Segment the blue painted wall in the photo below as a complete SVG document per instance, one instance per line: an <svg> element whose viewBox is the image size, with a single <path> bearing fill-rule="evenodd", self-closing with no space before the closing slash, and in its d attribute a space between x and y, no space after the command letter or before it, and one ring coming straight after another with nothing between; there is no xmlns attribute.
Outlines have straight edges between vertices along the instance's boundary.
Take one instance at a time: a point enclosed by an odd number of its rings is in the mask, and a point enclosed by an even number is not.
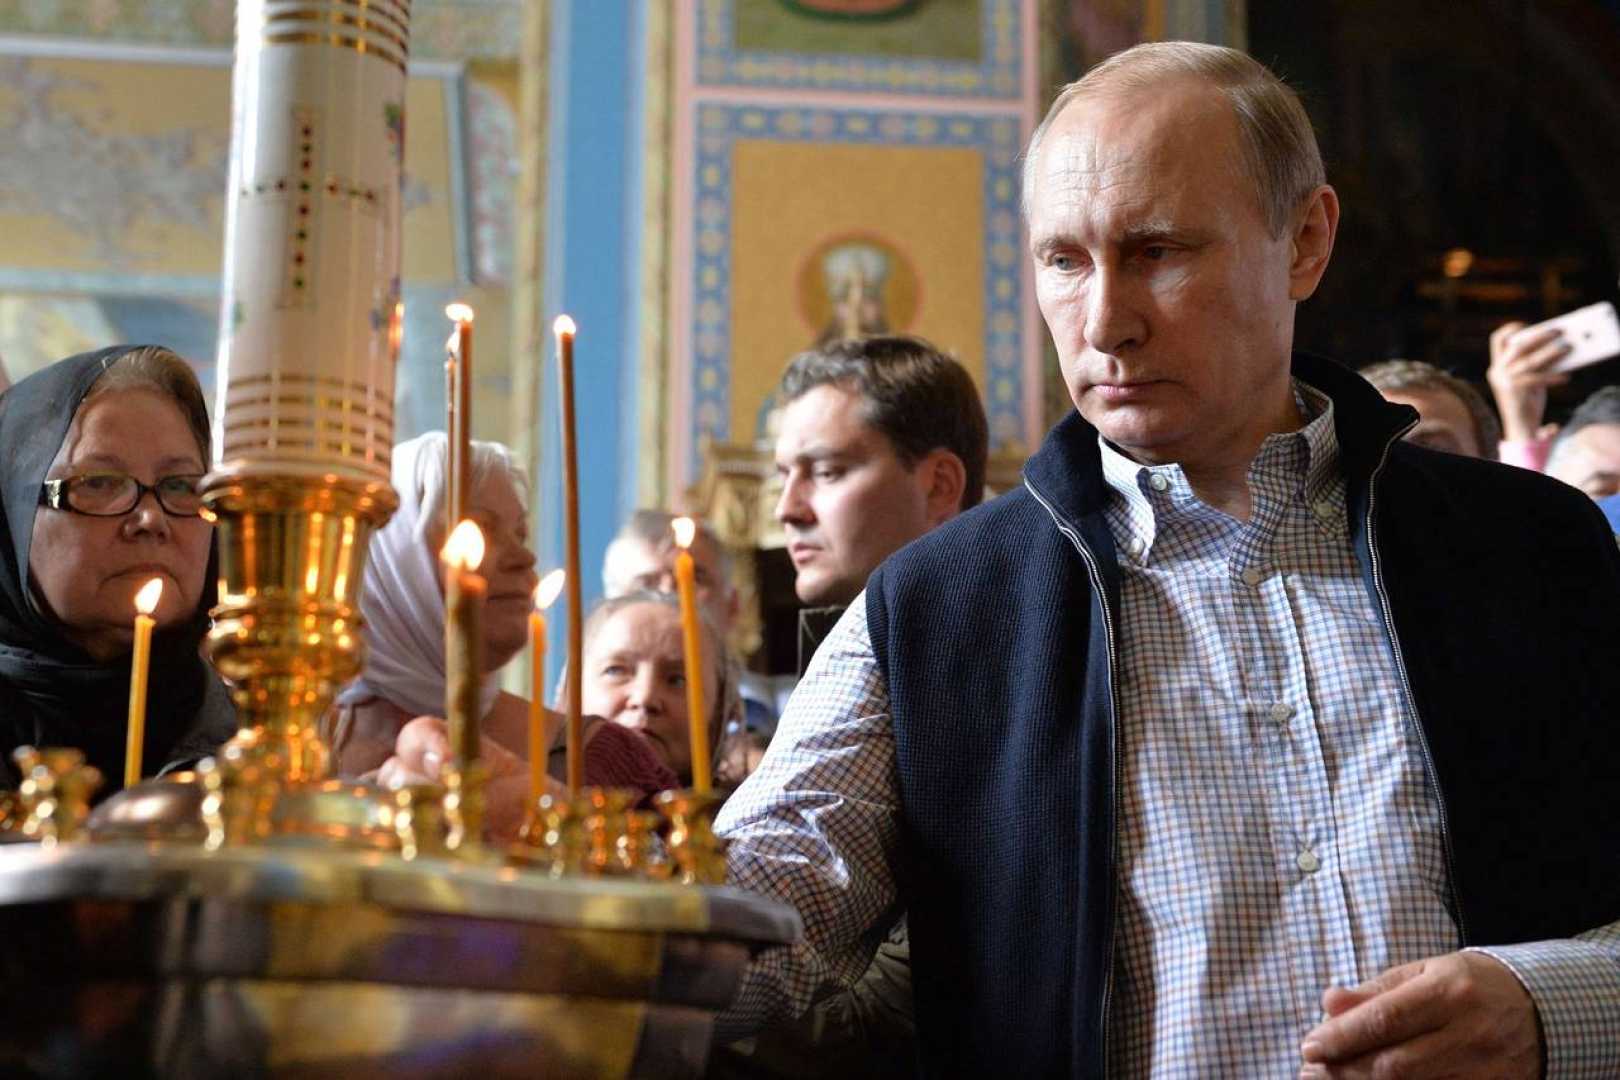
<svg viewBox="0 0 1620 1080"><path fill-rule="evenodd" d="M581 563L586 611L600 597L602 553L634 500L636 268L639 264L640 181L641 33L644 0L605 3L600 0L552 0L548 173L544 291L545 324L566 311L578 324L575 382L581 504ZM557 373L548 354L541 392L542 431L535 538L542 571L562 565L564 548ZM552 621L551 677L554 683L564 652L566 612L558 610Z"/></svg>

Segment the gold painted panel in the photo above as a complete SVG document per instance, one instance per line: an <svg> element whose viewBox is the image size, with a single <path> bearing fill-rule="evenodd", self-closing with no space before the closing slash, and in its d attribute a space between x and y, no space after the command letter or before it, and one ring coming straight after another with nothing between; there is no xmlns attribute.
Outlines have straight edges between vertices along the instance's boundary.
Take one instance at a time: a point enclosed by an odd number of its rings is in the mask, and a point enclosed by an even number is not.
<svg viewBox="0 0 1620 1080"><path fill-rule="evenodd" d="M839 303L838 291L848 263L866 259L884 271L881 285L871 289L890 331L919 334L956 355L984 389L984 156L977 149L750 141L738 141L733 157L731 430L734 441L751 439L787 360L826 332Z"/></svg>

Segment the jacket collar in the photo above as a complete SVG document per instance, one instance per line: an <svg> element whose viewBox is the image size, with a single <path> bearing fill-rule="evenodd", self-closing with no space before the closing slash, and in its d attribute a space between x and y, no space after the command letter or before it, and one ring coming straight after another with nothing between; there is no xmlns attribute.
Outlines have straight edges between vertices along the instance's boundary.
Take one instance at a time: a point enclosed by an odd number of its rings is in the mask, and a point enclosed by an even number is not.
<svg viewBox="0 0 1620 1080"><path fill-rule="evenodd" d="M1344 473L1353 506L1359 501L1355 497L1379 463L1387 447L1417 420L1416 411L1407 406L1391 404L1357 374L1332 361L1301 352L1294 353L1290 374L1326 395L1333 403L1340 466ZM1025 463L1023 474L1027 482L1059 513L1076 522L1103 511L1109 489L1102 470L1098 432L1075 410L1051 430L1036 453Z"/></svg>

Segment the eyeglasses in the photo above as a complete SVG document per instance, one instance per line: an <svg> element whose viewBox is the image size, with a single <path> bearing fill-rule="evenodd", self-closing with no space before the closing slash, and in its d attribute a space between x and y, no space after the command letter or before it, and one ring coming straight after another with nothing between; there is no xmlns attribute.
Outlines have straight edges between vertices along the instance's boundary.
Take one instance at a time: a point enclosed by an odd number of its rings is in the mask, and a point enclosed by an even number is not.
<svg viewBox="0 0 1620 1080"><path fill-rule="evenodd" d="M45 481L42 486L40 504L49 508L93 516L107 517L120 516L133 511L147 492L152 492L162 510L172 516L197 516L202 507L200 484L204 474L182 474L159 478L153 485L147 485L126 474L114 472L94 472Z"/></svg>

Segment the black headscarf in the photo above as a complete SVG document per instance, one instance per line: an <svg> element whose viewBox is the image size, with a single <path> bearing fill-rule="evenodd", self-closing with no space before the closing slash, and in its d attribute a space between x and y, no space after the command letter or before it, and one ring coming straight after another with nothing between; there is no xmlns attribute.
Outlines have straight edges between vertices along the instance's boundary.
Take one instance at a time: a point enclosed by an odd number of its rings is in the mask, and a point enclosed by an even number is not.
<svg viewBox="0 0 1620 1080"><path fill-rule="evenodd" d="M64 359L18 382L0 397L0 666L0 784L13 787L18 779L11 754L20 745L77 747L105 775L102 796L123 786L130 657L99 663L68 638L61 623L39 605L29 585L30 548L41 488L82 401L111 364L140 346L117 346ZM211 554L204 595L195 616L185 624L158 630L153 638L142 770L149 775L168 762L196 759L234 734L235 713L222 683L198 652L213 601L216 575Z"/></svg>

